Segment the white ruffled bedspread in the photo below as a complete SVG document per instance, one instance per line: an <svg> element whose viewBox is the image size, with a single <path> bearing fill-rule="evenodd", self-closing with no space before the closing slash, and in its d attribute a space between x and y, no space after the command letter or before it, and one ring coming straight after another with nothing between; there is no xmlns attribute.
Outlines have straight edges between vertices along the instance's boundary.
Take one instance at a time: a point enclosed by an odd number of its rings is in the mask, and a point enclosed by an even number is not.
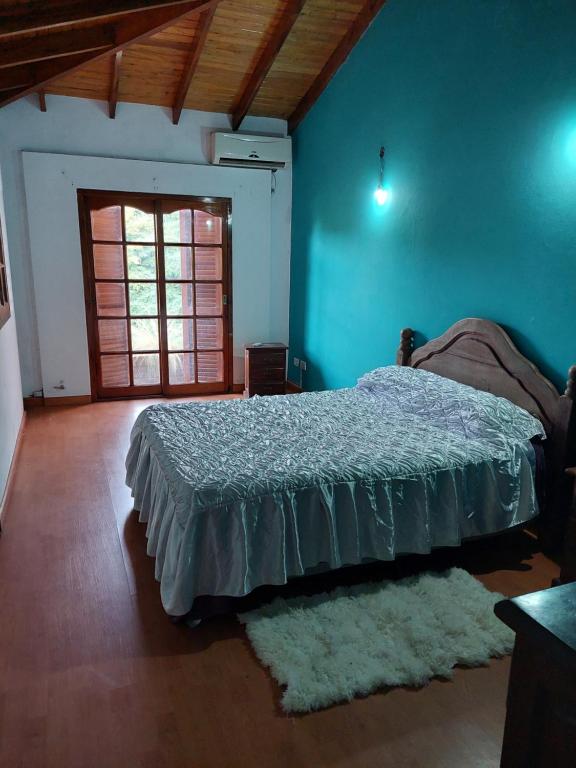
<svg viewBox="0 0 576 768"><path fill-rule="evenodd" d="M496 532L527 521L538 512L534 483L534 452L529 439L545 435L539 421L507 401L426 372L392 366L372 372L351 389L242 400L152 405L141 413L134 426L126 464L127 477L141 521L147 523L148 553L154 556L164 609L171 615L186 615L198 595L241 596L264 584L281 584L319 565L335 568L368 560L391 560L401 553L428 553L433 547L458 545L465 538Z"/></svg>

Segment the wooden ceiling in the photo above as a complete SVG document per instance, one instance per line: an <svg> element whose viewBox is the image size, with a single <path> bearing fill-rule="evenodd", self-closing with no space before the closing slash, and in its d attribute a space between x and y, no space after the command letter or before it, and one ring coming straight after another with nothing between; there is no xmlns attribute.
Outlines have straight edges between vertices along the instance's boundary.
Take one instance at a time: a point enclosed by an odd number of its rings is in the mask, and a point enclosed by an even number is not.
<svg viewBox="0 0 576 768"><path fill-rule="evenodd" d="M246 114L288 119L291 131L301 121L386 0L130 0L0 0L0 107L34 91L39 94L39 105L45 109L45 94L69 95L108 101L110 118L115 116L120 101L168 106L176 124L183 108L232 114L233 129L239 128Z"/></svg>

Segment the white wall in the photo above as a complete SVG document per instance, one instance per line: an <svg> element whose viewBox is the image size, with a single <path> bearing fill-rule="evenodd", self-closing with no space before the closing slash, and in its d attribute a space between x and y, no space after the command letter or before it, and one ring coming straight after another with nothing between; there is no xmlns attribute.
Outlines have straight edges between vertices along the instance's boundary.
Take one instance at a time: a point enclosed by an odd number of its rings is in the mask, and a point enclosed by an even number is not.
<svg viewBox="0 0 576 768"><path fill-rule="evenodd" d="M7 229L4 225L2 230L8 275L8 285L12 306L12 315L0 330L0 506L5 492L7 480L16 444L17 437L23 414L23 408L21 390L20 372L14 313L14 299L10 276L10 262L7 244ZM0 176L0 227L5 221L2 188L2 180Z"/></svg>
<svg viewBox="0 0 576 768"><path fill-rule="evenodd" d="M28 218L43 390L46 397L90 395L90 382L77 195L77 189L97 189L232 198L232 222L234 381L243 382L243 346L255 339L270 340L271 315L277 301L283 301L285 286L270 279L271 202L270 171L223 168L213 166L85 157L23 152L23 160L27 208L35 213ZM60 381L64 382L65 392L56 387Z"/></svg>
<svg viewBox="0 0 576 768"><path fill-rule="evenodd" d="M21 363L23 393L27 395L43 386L40 349L23 168L23 151L144 160L165 163L207 164L209 135L214 130L231 128L227 115L184 110L178 127L172 124L168 111L161 108L120 103L115 121L108 118L106 104L82 99L47 96L48 108L46 113L39 112L36 99L23 99L0 110L0 166L3 170L6 191L5 202L9 245L12 255L12 268ZM265 269L260 272L251 301L257 296L267 307L257 339L287 341L288 331L291 196L291 170L277 172L277 189L270 202L270 255ZM286 131L285 121L265 118L247 118L241 129L248 132L284 135ZM115 188L126 188L118 182ZM235 311L239 298L235 295ZM31 211L32 220L38 211ZM263 291L268 298L259 298Z"/></svg>

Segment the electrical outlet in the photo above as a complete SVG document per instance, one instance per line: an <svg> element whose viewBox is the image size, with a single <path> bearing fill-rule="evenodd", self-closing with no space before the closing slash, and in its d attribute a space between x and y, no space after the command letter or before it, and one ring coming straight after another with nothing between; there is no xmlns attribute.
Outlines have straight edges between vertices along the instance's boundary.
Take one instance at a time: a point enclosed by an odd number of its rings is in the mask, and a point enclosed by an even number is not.
<svg viewBox="0 0 576 768"><path fill-rule="evenodd" d="M305 360L300 360L300 368L302 371L306 371L307 369L307 364Z"/></svg>
<svg viewBox="0 0 576 768"><path fill-rule="evenodd" d="M293 360L293 365L298 368L300 367L300 359L296 357L294 357Z"/></svg>

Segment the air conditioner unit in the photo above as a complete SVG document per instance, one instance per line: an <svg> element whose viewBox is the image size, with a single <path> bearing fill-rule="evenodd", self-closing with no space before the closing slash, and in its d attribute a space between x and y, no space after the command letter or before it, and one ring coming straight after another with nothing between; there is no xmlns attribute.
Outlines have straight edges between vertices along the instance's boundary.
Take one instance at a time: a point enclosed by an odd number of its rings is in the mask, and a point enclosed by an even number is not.
<svg viewBox="0 0 576 768"><path fill-rule="evenodd" d="M275 170L283 168L291 161L291 137L275 137L216 132L212 136L212 153L211 162L216 165L225 166L234 166Z"/></svg>

